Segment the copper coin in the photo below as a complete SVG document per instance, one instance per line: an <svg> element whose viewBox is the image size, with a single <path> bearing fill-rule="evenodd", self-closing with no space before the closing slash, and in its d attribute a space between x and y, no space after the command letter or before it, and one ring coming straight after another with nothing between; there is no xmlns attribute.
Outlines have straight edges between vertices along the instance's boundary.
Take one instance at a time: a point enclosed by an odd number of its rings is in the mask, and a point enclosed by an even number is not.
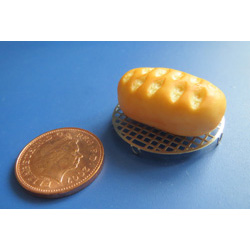
<svg viewBox="0 0 250 250"><path fill-rule="evenodd" d="M56 198L72 194L80 190L90 184L97 176L101 170L104 157L104 150L101 141L93 134L89 131L77 128L61 128L44 133L33 140L23 149L17 159L15 170L16 177L22 187L36 195L51 198Z"/></svg>

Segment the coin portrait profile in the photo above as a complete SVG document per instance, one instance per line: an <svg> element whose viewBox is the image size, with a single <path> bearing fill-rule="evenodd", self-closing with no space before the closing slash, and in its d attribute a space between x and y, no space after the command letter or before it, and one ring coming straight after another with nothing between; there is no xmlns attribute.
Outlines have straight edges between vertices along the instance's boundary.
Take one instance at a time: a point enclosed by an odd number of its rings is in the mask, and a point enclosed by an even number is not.
<svg viewBox="0 0 250 250"><path fill-rule="evenodd" d="M27 144L20 153L17 159L15 167L15 173L17 180L24 189L37 196L47 198L58 198L74 194L92 183L99 174L102 168L104 157L104 149L102 143L98 137L89 131L79 128L68 127L70 128L61 128L49 131L40 135Z"/></svg>
<svg viewBox="0 0 250 250"><path fill-rule="evenodd" d="M79 151L80 149L78 144L78 140L74 139L64 138L58 138L57 140L46 143L46 145L39 147L36 152L31 158L31 162L30 167L32 173L36 176L40 178L48 178L57 182L62 183L64 177L67 172L76 168L77 168L83 155Z"/></svg>

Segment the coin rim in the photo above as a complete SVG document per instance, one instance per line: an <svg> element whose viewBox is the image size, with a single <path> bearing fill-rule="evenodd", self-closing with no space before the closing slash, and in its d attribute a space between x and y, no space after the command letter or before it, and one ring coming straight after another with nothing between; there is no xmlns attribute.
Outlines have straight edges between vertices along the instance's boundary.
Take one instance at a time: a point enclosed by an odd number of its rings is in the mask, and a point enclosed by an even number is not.
<svg viewBox="0 0 250 250"><path fill-rule="evenodd" d="M77 192L91 184L99 174L101 172L104 160L104 149L103 145L101 141L96 135L89 131L84 129L72 127L67 127L63 128L60 128L48 131L38 136L32 140L22 149L17 158L15 166L15 174L16 178L21 186L25 189L33 194L43 197L52 198L57 198L65 196L70 195ZM38 188L33 187L26 182L23 178L20 173L20 164L21 158L26 152L28 147L29 147L41 138L58 130L78 130L82 132L86 132L96 138L101 148L101 156L99 161L96 166L96 169L92 175L89 179L86 178L78 184L73 184L71 185L67 188L63 189L61 188L57 190L58 189L53 189L53 191L49 190L42 190Z"/></svg>

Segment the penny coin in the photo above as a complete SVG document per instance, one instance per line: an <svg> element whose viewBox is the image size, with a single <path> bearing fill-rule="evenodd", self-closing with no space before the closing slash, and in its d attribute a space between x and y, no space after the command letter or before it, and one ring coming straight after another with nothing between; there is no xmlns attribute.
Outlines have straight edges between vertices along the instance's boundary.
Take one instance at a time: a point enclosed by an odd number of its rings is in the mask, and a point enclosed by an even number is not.
<svg viewBox="0 0 250 250"><path fill-rule="evenodd" d="M33 140L22 150L17 159L15 169L16 177L22 187L36 195L48 198L56 198L73 194L90 184L97 176L100 172L102 167L104 156L104 151L102 143L97 136L86 130L77 128L60 128L44 133Z"/></svg>

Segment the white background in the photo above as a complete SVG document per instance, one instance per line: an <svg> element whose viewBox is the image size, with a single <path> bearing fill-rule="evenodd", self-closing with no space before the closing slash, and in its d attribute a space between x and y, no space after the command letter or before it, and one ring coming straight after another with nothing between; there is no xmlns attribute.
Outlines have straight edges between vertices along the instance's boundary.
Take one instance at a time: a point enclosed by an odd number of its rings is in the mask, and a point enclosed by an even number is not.
<svg viewBox="0 0 250 250"><path fill-rule="evenodd" d="M249 249L249 226L250 220L249 215L249 211L245 210L14 210L7 210L1 212L1 239L0 243L1 249L7 250L12 249L80 249L113 249L117 250L138 249L169 249L173 250L178 249L200 249L204 250L219 249Z"/></svg>
<svg viewBox="0 0 250 250"><path fill-rule="evenodd" d="M249 40L249 8L246 0L231 1L219 0L191 0L187 1L181 0L156 0L152 1L144 0L128 0L124 1L114 0L108 0L104 1L100 0L73 0L69 1L61 0L45 0L41 1L27 0L17 1L10 0L6 1L0 1L0 39L3 40L173 40L216 40Z"/></svg>

